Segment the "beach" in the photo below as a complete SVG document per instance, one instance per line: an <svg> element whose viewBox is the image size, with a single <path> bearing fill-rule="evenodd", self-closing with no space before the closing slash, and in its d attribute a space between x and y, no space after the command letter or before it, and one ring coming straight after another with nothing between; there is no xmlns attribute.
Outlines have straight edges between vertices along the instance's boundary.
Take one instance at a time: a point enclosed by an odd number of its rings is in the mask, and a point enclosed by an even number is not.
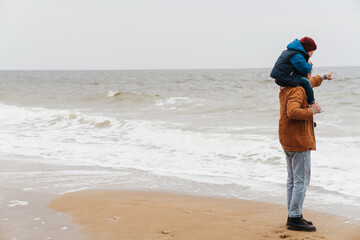
<svg viewBox="0 0 360 240"><path fill-rule="evenodd" d="M272 240L360 240L360 30L360 0L338 1L214 1L200 0L112 1L0 0L0 240ZM307 101L312 103L312 90L304 77L319 79L313 90L315 100L312 106L290 87L305 88ZM297 218L302 214L316 226L316 232L289 231L286 223L314 230L311 226L304 226L305 220ZM308 151L304 155L296 153L290 163L288 152L282 148ZM292 93L285 107L282 100L285 92ZM283 132L282 121L291 118ZM304 100L298 110L299 99Z"/></svg>
<svg viewBox="0 0 360 240"><path fill-rule="evenodd" d="M225 239L229 240L242 239L313 239L336 240L341 239L358 240L360 236L360 224L349 224L349 219L333 216L313 211L305 211L304 215L315 223L319 231L310 233L286 230L285 224L287 215L286 208L282 205L271 204L262 202L235 199L215 198L157 192L117 191L90 190L66 194L52 201L49 208L71 216L74 222L83 226L81 232L85 234L87 239L101 240L112 239L183 239L206 240Z"/></svg>
<svg viewBox="0 0 360 240"><path fill-rule="evenodd" d="M0 239L22 239L26 240L37 239L55 240L59 239L80 240L90 240L125 239L129 240L144 239L192 239L196 240L227 239L281 239L298 240L302 239L347 240L358 240L360 235L360 222L350 218L342 217L304 209L304 216L309 220L313 221L317 228L316 232L302 232L287 230L285 225L287 214L286 205L230 198L203 196L176 193L176 191L135 190L101 189L84 190L60 194L51 194L43 192L17 191L9 190L0 192L9 199L21 199L27 201L10 201L14 206L7 205L6 214L2 208L1 230Z"/></svg>

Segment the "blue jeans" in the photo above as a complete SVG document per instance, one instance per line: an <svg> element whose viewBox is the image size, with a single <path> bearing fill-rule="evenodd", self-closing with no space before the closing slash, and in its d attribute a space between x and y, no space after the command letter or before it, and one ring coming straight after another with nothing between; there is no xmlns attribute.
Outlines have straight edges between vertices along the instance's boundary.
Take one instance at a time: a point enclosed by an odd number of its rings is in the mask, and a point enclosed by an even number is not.
<svg viewBox="0 0 360 240"><path fill-rule="evenodd" d="M300 81L300 85L304 88L307 96L308 103L311 104L315 103L315 100L313 90L311 84L307 78L302 77Z"/></svg>
<svg viewBox="0 0 360 240"><path fill-rule="evenodd" d="M290 218L294 218L301 217L304 200L306 192L308 186L310 181L311 165L311 156L310 151L300 152L285 151L287 166L288 175L287 180L287 204L289 216Z"/></svg>

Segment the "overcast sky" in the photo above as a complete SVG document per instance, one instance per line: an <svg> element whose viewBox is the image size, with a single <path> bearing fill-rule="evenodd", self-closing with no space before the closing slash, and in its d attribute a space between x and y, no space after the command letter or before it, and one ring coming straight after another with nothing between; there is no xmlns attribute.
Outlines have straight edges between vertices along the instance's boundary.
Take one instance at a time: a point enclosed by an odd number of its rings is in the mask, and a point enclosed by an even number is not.
<svg viewBox="0 0 360 240"><path fill-rule="evenodd" d="M315 66L360 66L360 0L253 0L249 1L233 0L19 0L0 0L0 69L164 69L272 67L277 58L289 42L304 36L311 36L319 46L312 59Z"/></svg>

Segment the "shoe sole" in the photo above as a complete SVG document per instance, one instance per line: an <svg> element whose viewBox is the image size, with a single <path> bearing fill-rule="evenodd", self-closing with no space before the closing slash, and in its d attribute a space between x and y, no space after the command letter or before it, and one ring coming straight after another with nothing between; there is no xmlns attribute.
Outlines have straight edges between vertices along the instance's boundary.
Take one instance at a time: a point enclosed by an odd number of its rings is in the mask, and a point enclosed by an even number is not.
<svg viewBox="0 0 360 240"><path fill-rule="evenodd" d="M300 231L313 232L317 231L316 230L315 226L314 228L301 228L288 225L287 228L289 230Z"/></svg>

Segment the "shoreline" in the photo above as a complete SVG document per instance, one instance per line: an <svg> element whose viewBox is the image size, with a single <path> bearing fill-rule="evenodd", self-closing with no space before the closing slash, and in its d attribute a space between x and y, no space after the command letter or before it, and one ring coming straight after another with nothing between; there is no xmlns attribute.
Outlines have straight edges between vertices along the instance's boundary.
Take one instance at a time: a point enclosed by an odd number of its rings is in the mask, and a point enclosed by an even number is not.
<svg viewBox="0 0 360 240"><path fill-rule="evenodd" d="M258 201L279 204L286 204L286 199L285 184L273 184L266 182L252 182L250 186L247 182L243 185L234 183L224 184L217 184L210 182L199 181L185 177L161 175L144 170L129 168L116 168L84 165L73 165L53 164L49 162L40 163L36 158L27 157L19 155L6 155L0 160L2 167L0 174L1 185L0 196L0 209L6 210L5 206L1 207L1 201L16 200L7 197L8 192L22 193L27 196L19 197L26 201L28 193L45 193L57 195L69 192L88 189L129 190L147 191L148 189L156 191L203 196L214 197L234 198ZM326 213L329 212L334 215L360 220L360 211L357 205L350 203L357 199L355 198L349 200L349 196L333 193L328 191L324 191L320 188L310 184L304 204L305 209L315 210ZM2 190L10 190L1 194ZM242 179L245 181L251 181L251 179ZM2 195L5 199L1 200Z"/></svg>
<svg viewBox="0 0 360 240"><path fill-rule="evenodd" d="M158 176L148 172L131 169L116 169L75 165L71 166L42 163L37 163L35 159L18 156L8 156L6 160L1 158L2 168L0 172L1 185L0 194L0 240L6 239L31 240L35 239L58 240L66 239L73 240L85 239L82 233L83 226L71 221L71 216L56 212L46 207L54 200L72 194L82 193L81 190L115 192L136 192L147 193L161 196L162 194L204 199L222 199L226 201L238 201L253 202L262 201L260 207L264 205L279 206L281 211L285 211L286 207L283 202L271 195L266 195L248 188L235 185L222 185L202 183L174 177ZM320 215L332 208L335 219L347 219L346 225L360 227L360 222L355 208L351 215L342 210L344 205L328 205L324 207L310 199L304 207L305 218L313 221L318 228L316 220L307 214L313 209L320 211ZM276 218L279 227L285 225L286 212ZM336 213L343 213L342 217Z"/></svg>
<svg viewBox="0 0 360 240"><path fill-rule="evenodd" d="M86 239L194 239L198 240L223 239L231 240L242 239L329 239L357 240L360 235L360 223L351 221L351 219L308 210L304 210L304 216L313 221L318 230L312 233L300 232L287 230L285 225L287 216L286 206L277 204L245 200L216 197L206 197L190 195L151 191L107 190L87 190L64 194L50 202L49 208L72 217L72 222L82 226L80 232L86 235Z"/></svg>

